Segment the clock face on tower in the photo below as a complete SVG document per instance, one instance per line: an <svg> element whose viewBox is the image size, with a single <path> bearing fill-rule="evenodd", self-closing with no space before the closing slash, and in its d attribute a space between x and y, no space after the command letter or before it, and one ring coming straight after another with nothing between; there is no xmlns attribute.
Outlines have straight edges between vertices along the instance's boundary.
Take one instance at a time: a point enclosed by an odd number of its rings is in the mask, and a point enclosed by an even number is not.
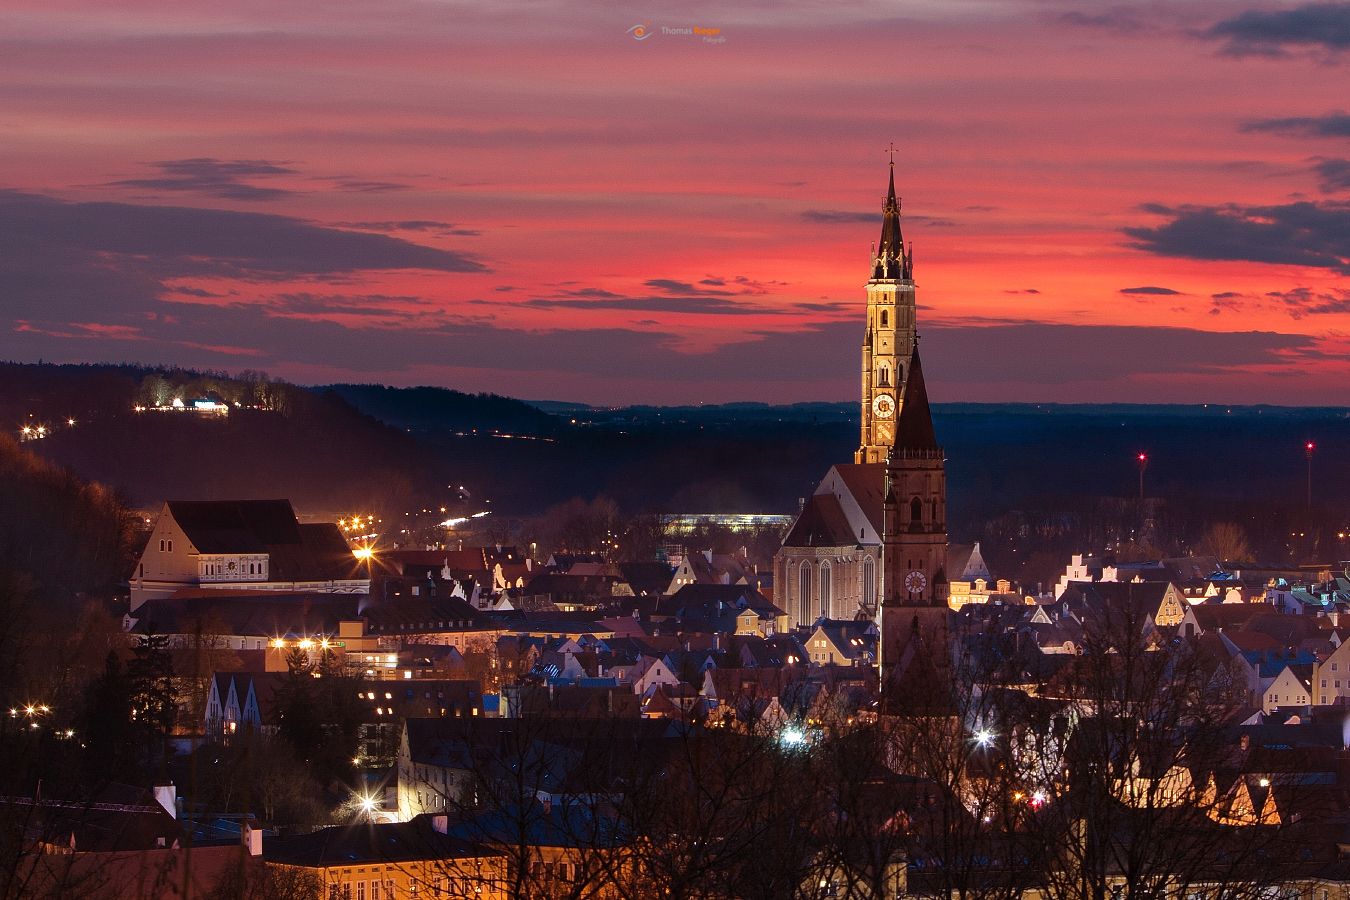
<svg viewBox="0 0 1350 900"><path fill-rule="evenodd" d="M893 416L895 409L895 400L888 394L880 394L873 400L873 412L879 418L884 419L888 419Z"/></svg>
<svg viewBox="0 0 1350 900"><path fill-rule="evenodd" d="M911 593L921 593L924 589L926 585L926 578L922 572L916 570L912 570L905 576L904 583L907 591Z"/></svg>

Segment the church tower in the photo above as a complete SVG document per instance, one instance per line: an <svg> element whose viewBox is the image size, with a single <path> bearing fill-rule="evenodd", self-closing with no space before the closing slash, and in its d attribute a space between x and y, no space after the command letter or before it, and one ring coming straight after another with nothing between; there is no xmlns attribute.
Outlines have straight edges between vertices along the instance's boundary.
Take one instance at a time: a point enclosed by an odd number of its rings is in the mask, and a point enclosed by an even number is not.
<svg viewBox="0 0 1350 900"><path fill-rule="evenodd" d="M861 435L859 448L855 453L855 463L880 463L886 461L889 449L894 443L908 378L907 362L915 344L916 325L915 288L913 279L912 248L906 250L901 232L900 203L896 195L892 159L888 192L884 206L881 237L872 259L872 273L867 285L867 322L862 348Z"/></svg>
<svg viewBox="0 0 1350 900"><path fill-rule="evenodd" d="M906 359L907 376L894 439L887 461L883 513L883 599L881 613L881 671L883 692L918 671L926 672L921 681L948 668L947 628L948 608L946 483L944 454L936 438L921 365L917 341Z"/></svg>

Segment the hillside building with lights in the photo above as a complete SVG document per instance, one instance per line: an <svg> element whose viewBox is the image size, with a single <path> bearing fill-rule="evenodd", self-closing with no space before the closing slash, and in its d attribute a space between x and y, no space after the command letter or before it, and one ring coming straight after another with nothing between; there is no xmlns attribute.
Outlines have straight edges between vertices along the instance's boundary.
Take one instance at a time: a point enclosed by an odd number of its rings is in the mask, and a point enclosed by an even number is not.
<svg viewBox="0 0 1350 900"><path fill-rule="evenodd" d="M151 599L163 599L185 589L239 590L353 594L369 593L369 573L354 556L339 527L332 523L299 524L289 500L247 500L239 501L166 501L130 579L131 611Z"/></svg>

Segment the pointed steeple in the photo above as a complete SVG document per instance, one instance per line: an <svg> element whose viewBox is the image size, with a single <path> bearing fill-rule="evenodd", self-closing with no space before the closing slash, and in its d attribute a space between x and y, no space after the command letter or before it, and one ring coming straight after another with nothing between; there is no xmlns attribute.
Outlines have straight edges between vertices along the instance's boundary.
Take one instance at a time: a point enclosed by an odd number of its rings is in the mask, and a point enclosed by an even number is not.
<svg viewBox="0 0 1350 900"><path fill-rule="evenodd" d="M883 207L883 221L880 241L873 260L874 269L872 277L876 279L897 279L909 277L905 257L905 251L900 220L901 206L896 194L894 176L894 161L890 165L890 174L887 198Z"/></svg>
<svg viewBox="0 0 1350 900"><path fill-rule="evenodd" d="M917 340L910 358L904 394L896 427L895 450L939 450L922 371Z"/></svg>

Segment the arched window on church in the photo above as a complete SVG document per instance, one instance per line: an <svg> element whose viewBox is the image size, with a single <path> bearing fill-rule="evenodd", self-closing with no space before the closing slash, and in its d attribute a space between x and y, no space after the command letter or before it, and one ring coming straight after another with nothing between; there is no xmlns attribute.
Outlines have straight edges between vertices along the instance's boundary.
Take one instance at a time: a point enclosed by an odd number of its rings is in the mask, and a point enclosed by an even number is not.
<svg viewBox="0 0 1350 900"><path fill-rule="evenodd" d="M802 624L807 624L811 621L809 607L811 591L811 566L809 561L803 561L799 567L798 590L799 620Z"/></svg>
<svg viewBox="0 0 1350 900"><path fill-rule="evenodd" d="M876 593L875 574L875 564L872 557L868 556L863 559L863 567L862 602L864 606L870 609L874 606Z"/></svg>
<svg viewBox="0 0 1350 900"><path fill-rule="evenodd" d="M831 591L832 586L831 581L832 571L828 562L822 562L820 570L820 617L830 618Z"/></svg>
<svg viewBox="0 0 1350 900"><path fill-rule="evenodd" d="M882 309L880 315L880 326L883 328L889 327L888 322L888 310Z"/></svg>
<svg viewBox="0 0 1350 900"><path fill-rule="evenodd" d="M935 523L938 521L937 502L935 498L930 500L930 520Z"/></svg>
<svg viewBox="0 0 1350 900"><path fill-rule="evenodd" d="M910 505L910 519L911 523L917 523L921 521L923 517L922 502L918 496L912 498Z"/></svg>
<svg viewBox="0 0 1350 900"><path fill-rule="evenodd" d="M889 369L883 365L878 369L878 384L881 386L890 386L889 373Z"/></svg>

